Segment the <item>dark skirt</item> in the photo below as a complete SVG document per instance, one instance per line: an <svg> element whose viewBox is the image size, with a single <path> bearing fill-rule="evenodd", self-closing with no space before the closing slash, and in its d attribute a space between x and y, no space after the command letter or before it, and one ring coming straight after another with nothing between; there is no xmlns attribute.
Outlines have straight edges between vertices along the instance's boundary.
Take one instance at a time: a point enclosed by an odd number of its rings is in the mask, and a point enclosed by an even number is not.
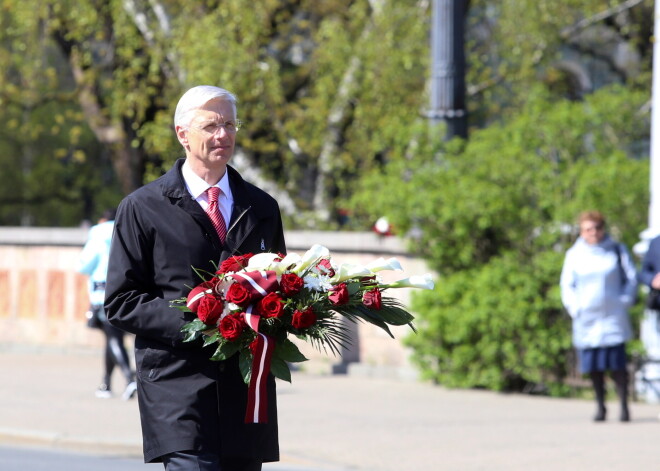
<svg viewBox="0 0 660 471"><path fill-rule="evenodd" d="M594 372L609 371L617 371L626 369L627 361L625 345L622 343L617 345L606 347L579 349L579 355L580 373L585 374Z"/></svg>

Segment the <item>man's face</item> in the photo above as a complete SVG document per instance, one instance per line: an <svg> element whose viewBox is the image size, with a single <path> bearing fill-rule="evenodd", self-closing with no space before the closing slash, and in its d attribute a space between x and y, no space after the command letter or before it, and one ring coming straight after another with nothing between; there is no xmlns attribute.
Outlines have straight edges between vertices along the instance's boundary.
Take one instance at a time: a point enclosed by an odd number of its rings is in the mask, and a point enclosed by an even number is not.
<svg viewBox="0 0 660 471"><path fill-rule="evenodd" d="M177 127L176 131L179 140L186 150L187 157L193 160L192 164L201 164L206 168L222 167L226 166L234 151L236 132L230 123L236 123L236 117L231 102L219 99L215 99L208 102L201 108L196 110L188 128Z"/></svg>
<svg viewBox="0 0 660 471"><path fill-rule="evenodd" d="M603 224L594 221L586 220L580 224L580 235L587 243L591 245L595 245L599 243L603 238L605 234Z"/></svg>

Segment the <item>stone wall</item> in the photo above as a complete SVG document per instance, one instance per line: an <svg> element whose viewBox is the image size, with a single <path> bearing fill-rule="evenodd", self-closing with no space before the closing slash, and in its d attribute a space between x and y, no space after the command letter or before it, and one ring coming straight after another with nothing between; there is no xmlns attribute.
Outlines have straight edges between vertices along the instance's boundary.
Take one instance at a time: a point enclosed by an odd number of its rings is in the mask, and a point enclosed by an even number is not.
<svg viewBox="0 0 660 471"><path fill-rule="evenodd" d="M86 327L85 313L88 307L86 277L75 271L76 262L87 235L87 229L39 228L6 228L0 228L0 326L0 346L9 347L84 349L89 348L97 349L102 347L103 339L100 332ZM342 353L342 359L315 350L306 344L300 343L301 348L311 361L303 364L303 368L313 370L343 372L350 368L360 368L369 374L378 374L415 376L409 362L409 351L400 342L411 330L407 327L393 328L394 340L379 328L363 324L350 326L354 339L352 347ZM423 261L407 254L401 241L391 237L381 237L371 233L321 232L308 231L286 233L288 251L302 253L315 243L328 246L335 262L365 264L378 257L396 257L404 267L405 273L382 272L383 277L388 280L426 273L428 269ZM408 304L411 289L399 289L389 292Z"/></svg>

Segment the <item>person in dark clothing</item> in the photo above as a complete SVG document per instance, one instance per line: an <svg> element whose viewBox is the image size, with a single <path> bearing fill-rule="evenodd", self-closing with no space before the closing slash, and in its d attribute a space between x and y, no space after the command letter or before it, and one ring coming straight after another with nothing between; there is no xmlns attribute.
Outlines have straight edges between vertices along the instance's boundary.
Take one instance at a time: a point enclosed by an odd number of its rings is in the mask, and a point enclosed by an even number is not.
<svg viewBox="0 0 660 471"><path fill-rule="evenodd" d="M181 328L195 317L170 306L170 301L187 295L190 289L201 282L194 270L214 272L217 265L230 256L262 252L286 253L282 221L278 204L269 194L244 180L228 163L233 154L236 135L241 123L237 119L236 98L226 90L210 86L198 86L187 91L180 99L174 117L175 133L185 152L185 159L179 159L166 174L126 197L119 206L111 252L105 306L110 323L123 330L134 333L139 406L141 418L145 462L163 462L167 471L199 470L204 471L259 471L263 462L279 460L275 382L271 374L268 379L268 423L246 424L244 418L248 389L240 373L236 354L226 361L210 361L213 352L198 343L184 343Z"/></svg>

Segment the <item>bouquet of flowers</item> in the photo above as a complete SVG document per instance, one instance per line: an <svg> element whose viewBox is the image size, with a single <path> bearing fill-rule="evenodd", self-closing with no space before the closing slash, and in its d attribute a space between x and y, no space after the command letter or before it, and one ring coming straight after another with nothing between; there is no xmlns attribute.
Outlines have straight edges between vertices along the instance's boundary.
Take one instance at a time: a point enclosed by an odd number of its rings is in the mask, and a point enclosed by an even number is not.
<svg viewBox="0 0 660 471"><path fill-rule="evenodd" d="M218 345L211 359L224 360L238 353L240 370L248 387L248 410L245 422L265 422L265 380L270 371L275 377L291 382L291 376L288 364L307 360L290 338L289 334L310 342L317 348L337 354L350 341L342 317L354 322L363 321L380 327L393 337L388 326L412 325L413 317L398 300L382 295L385 289L407 287L433 289L433 282L430 275L416 276L386 284L379 279L378 272L384 270L402 270L399 262L393 258L386 260L381 258L365 266L346 264L337 266L332 262L328 249L316 244L301 257L294 253L286 255L270 253L250 254L232 257L222 262L214 274L198 273L205 281L192 289L187 297L172 301L172 305L184 311L195 313L197 317L182 328L187 342L202 337L204 346Z"/></svg>

